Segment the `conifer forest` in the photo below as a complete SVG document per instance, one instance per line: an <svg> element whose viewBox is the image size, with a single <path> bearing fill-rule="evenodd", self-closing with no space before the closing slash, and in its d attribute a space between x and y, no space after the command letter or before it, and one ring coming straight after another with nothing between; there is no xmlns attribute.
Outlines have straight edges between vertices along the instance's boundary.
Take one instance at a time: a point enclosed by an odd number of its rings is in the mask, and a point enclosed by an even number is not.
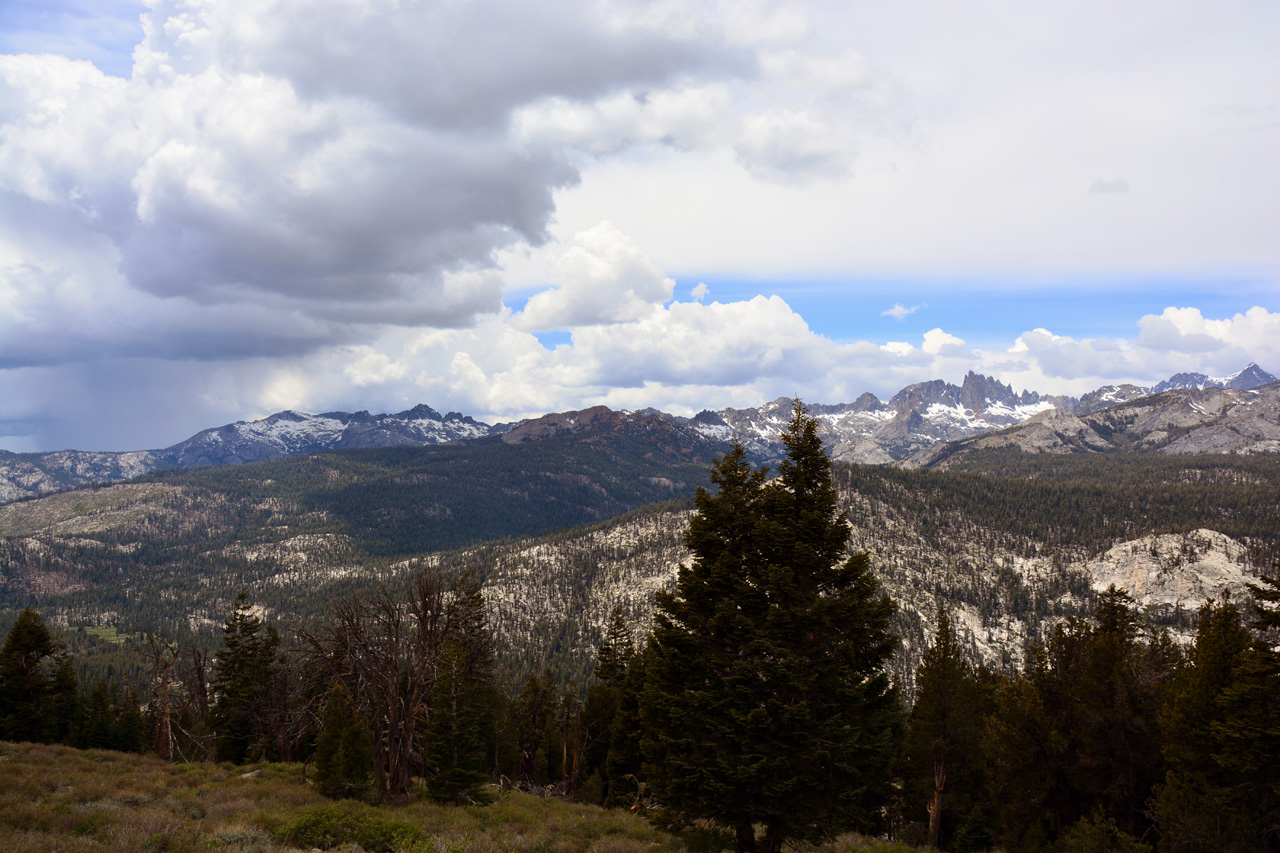
<svg viewBox="0 0 1280 853"><path fill-rule="evenodd" d="M846 833L951 851L1280 851L1280 583L1275 514L1280 471L1273 460L1116 458L1104 475L1088 462L982 452L948 473L831 464L809 413L798 401L784 435L785 459L768 471L736 444L716 459L689 458L665 483L637 463L601 505L581 480L536 478L540 506L493 539L508 498L524 485L507 475L506 498L482 508L478 491L441 495L431 512L418 512L406 484L460 461L453 451L413 458L388 450L158 475L39 504L56 515L56 500L98 501L95 512L38 519L36 501L5 508L5 639L0 655L0 740L149 754L174 764L297 763L320 796L385 808L424 798L453 806L484 807L509 789L641 814L694 849L813 850ZM1214 546L1204 529L1239 544L1223 565L1239 574L1238 594L1214 594L1191 612L1114 584L1095 590L1080 567L1103 564L1117 541L1146 543L1129 557L1193 562ZM164 595L141 595L117 578L164 588ZM536 571L555 554L560 574Z"/></svg>

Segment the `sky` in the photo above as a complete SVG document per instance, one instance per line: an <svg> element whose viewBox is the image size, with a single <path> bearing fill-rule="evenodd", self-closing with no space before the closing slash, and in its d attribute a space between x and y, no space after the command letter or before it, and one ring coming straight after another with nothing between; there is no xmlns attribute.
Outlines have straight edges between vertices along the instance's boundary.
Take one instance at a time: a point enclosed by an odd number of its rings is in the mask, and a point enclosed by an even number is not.
<svg viewBox="0 0 1280 853"><path fill-rule="evenodd" d="M0 450L122 450L167 447L205 428L283 410L398 412L419 403L493 422L599 405L690 414L798 394L810 403L850 402L867 390L885 399L908 383L980 372L1022 389L1074 395L1121 381L1149 385L1183 370L1225 376L1252 362L1280 374L1280 6L1273 2L908 0L666 2L477 0L150 0L0 0Z"/></svg>

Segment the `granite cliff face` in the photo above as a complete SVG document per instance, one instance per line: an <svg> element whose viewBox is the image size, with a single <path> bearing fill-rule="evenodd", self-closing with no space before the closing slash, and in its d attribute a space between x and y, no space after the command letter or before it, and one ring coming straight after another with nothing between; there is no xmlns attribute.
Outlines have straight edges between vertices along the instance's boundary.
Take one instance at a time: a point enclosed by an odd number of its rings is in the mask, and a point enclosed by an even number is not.
<svg viewBox="0 0 1280 853"><path fill-rule="evenodd" d="M1220 598L1225 590L1238 599L1246 593L1245 584L1254 579L1247 563L1247 548L1231 538L1208 529L1199 529L1187 534L1152 535L1117 544L1102 555L1082 564L1096 590L1105 590L1110 584L1128 591L1138 605L1145 607L1165 607L1193 611L1210 598Z"/></svg>

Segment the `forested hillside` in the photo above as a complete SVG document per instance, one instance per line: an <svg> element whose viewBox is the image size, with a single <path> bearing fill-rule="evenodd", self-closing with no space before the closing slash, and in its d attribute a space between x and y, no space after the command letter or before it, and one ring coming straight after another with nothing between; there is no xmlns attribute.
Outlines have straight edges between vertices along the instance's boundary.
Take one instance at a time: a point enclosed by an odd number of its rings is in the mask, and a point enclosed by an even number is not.
<svg viewBox="0 0 1280 853"><path fill-rule="evenodd" d="M945 471L836 466L836 475L843 488L868 496L929 528L939 511L955 513L978 527L1003 531L1035 543L1038 553L1047 548L1096 554L1118 541L1156 532L1176 534L1206 527L1253 543L1249 561L1258 566L1268 565L1280 547L1270 522L1280 505L1280 458L1219 456L1172 457L1152 454L1118 453L1104 456L1034 455L1011 449L996 449L974 454Z"/></svg>
<svg viewBox="0 0 1280 853"><path fill-rule="evenodd" d="M853 528L852 550L869 552L884 589L899 604L894 626L905 642L892 666L908 686L941 602L955 608L961 641L989 665L1009 667L1021 663L1024 644L1049 622L1090 607L1097 586L1113 581L1133 588L1147 620L1189 638L1196 608L1225 588L1240 594L1245 580L1276 557L1274 521L1280 485L1280 459L1170 459L1125 456L1121 465L1088 467L1084 458L1026 457L1040 465L1038 476L894 469L875 466L834 465L834 479ZM550 537L494 543L411 561L455 572L471 567L484 576L496 632L517 659L512 670L521 673L541 660L553 661L559 670L583 675L611 608L620 605L630 615L637 638L647 628L654 592L673 583L676 566L689 558L681 540L692 508L674 504L648 508L612 521Z"/></svg>
<svg viewBox="0 0 1280 853"><path fill-rule="evenodd" d="M335 597L401 576L413 565L435 565L450 574L473 569L483 581L504 656L500 668L515 678L544 662L582 681L611 607L622 604L638 636L646 627L654 591L669 584L681 559L689 505L678 501L625 512L659 498L686 495L708 475L699 450L653 459L650 444L627 446L566 436L519 447L496 443L483 454L457 447L355 451L243 466L176 472L132 483L56 495L0 507L0 594L5 626L23 605L35 606L56 624L114 633L150 630L209 643L241 588L265 612L288 626L319 615ZM900 606L894 626L906 641L895 667L908 682L940 599L956 605L959 634L983 659L1012 666L1043 623L1088 603L1095 578L1129 574L1149 590L1138 598L1152 620L1188 632L1195 607L1223 587L1239 589L1246 575L1274 560L1280 461L1274 458L1133 456L1049 457L1006 451L973 456L970 470L933 471L835 465L834 478L853 526L853 549L871 552L874 570Z"/></svg>
<svg viewBox="0 0 1280 853"><path fill-rule="evenodd" d="M642 437L625 433L555 436L516 446L493 438L482 443L421 448L390 448L320 454L253 465L164 472L140 481L196 490L214 500L254 511L270 511L273 524L314 533L331 533L350 538L367 557L390 557L446 549L495 538L541 533L610 517L649 503L691 494L695 486L705 484L707 467L721 445L710 442L656 445Z"/></svg>

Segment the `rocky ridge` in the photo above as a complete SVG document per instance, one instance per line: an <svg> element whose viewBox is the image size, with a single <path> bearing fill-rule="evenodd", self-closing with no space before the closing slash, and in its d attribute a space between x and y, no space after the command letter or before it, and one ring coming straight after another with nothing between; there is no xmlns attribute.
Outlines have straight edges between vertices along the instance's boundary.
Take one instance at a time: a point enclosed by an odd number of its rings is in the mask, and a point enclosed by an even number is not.
<svg viewBox="0 0 1280 853"><path fill-rule="evenodd" d="M0 451L0 503L88 485L123 480L162 468L246 463L341 449L433 445L502 436L504 441L517 444L588 429L648 431L656 438L683 443L742 441L757 460L771 463L781 456L778 438L790 416L791 399L783 397L755 408L706 411L687 419L648 409L637 412L615 412L599 406L577 412L556 413L516 424L489 425L452 411L443 416L425 404L397 414L331 412L317 415L286 410L257 421L239 422L205 430L167 449L121 453L70 451L24 454ZM904 387L886 403L867 392L851 403L810 405L833 459L866 464L933 464L931 454L948 455L947 443L995 433L1023 423L1030 428L1020 438L997 437L993 446L1025 445L1035 452L1063 452L1067 446L1104 450L1110 445L1108 421L1086 422L1100 437L1086 437L1075 422L1052 413L1054 409L1081 418L1178 390L1206 394L1204 406L1218 405L1212 392L1244 391L1277 381L1275 377L1252 364L1230 377L1213 378L1200 374L1178 374L1150 388L1131 385L1106 386L1077 398L1015 391L1008 385L970 371L959 386L936 379ZM1266 452L1275 418L1259 409L1250 417L1236 418L1213 436L1203 432L1169 452ZM1142 449L1163 449L1158 438L1133 445ZM1145 426L1131 423L1123 430L1137 435Z"/></svg>
<svg viewBox="0 0 1280 853"><path fill-rule="evenodd" d="M835 460L885 465L935 443L1015 424L1064 402L1064 398L1044 397L1034 392L1015 393L1011 387L996 380L970 371L960 386L937 380L906 386L885 404L868 392L849 404L811 406L811 413L818 419L825 443ZM731 409L701 413L690 423L705 434L729 437L735 435L758 451L771 444L776 454L777 439L790 417L791 399L783 397L754 409Z"/></svg>
<svg viewBox="0 0 1280 853"><path fill-rule="evenodd" d="M1176 454L1222 454L1255 455L1280 453L1280 381L1262 387L1242 390L1212 386L1202 389L1173 389L1077 416L1062 409L1046 412L1006 429L943 443L923 449L899 463L905 467L949 467L980 451L1007 447L1034 454L1094 453L1131 450Z"/></svg>
<svg viewBox="0 0 1280 853"><path fill-rule="evenodd" d="M261 420L237 422L205 430L165 449L117 453L73 451L20 454L0 450L0 503L96 484L128 479L166 468L249 463L332 450L360 448L432 445L473 439L504 431L508 425L489 426L454 411L442 416L429 406L419 405L401 413L372 415L368 412L331 412L317 415L284 410Z"/></svg>
<svg viewBox="0 0 1280 853"><path fill-rule="evenodd" d="M1203 390L1209 388L1247 390L1275 382L1277 378L1259 368L1256 363L1251 363L1244 369L1227 377L1215 378L1198 373L1180 373L1152 387L1149 393L1158 394L1170 390Z"/></svg>
<svg viewBox="0 0 1280 853"><path fill-rule="evenodd" d="M68 450L36 454L17 454L0 450L0 504L20 499L77 488L94 483L117 481L143 475L163 466L163 460L153 451L143 451L117 453Z"/></svg>
<svg viewBox="0 0 1280 853"><path fill-rule="evenodd" d="M1253 363L1239 373L1216 379L1200 374L1179 374L1150 388L1132 385L1104 386L1079 398L1026 391L1017 394L1009 385L971 371L959 386L937 380L906 386L885 404L869 392L851 404L811 406L833 459L866 464L886 464L901 460L929 459L928 453L947 443L990 434L1022 424L1030 427L1022 438L1015 442L1002 438L994 439L994 446L1012 443L1044 448L1035 452L1053 452L1048 448L1072 442L1051 436L1063 428L1078 434L1081 428L1072 419L1144 400L1174 389L1207 393L1205 405L1216 406L1214 391L1245 391L1278 381ZM761 457L777 452L776 440L789 418L791 399L783 397L754 409L726 409L719 412L703 411L689 423L705 435L726 438L736 435ZM1184 444L1206 448L1179 452L1267 452L1241 449L1247 445L1223 435L1216 451L1209 441ZM1106 439L1079 437L1080 444L1095 450L1109 449ZM1257 425L1244 427L1243 432L1265 441L1270 429ZM1257 410L1256 419L1265 422L1273 413Z"/></svg>
<svg viewBox="0 0 1280 853"><path fill-rule="evenodd" d="M261 420L236 423L203 431L156 454L176 467L245 463L332 450L363 448L431 445L476 438L490 434L490 426L455 412L442 416L429 406L419 405L401 413L372 415L367 410L354 413L333 412L316 415L287 411L280 412Z"/></svg>

